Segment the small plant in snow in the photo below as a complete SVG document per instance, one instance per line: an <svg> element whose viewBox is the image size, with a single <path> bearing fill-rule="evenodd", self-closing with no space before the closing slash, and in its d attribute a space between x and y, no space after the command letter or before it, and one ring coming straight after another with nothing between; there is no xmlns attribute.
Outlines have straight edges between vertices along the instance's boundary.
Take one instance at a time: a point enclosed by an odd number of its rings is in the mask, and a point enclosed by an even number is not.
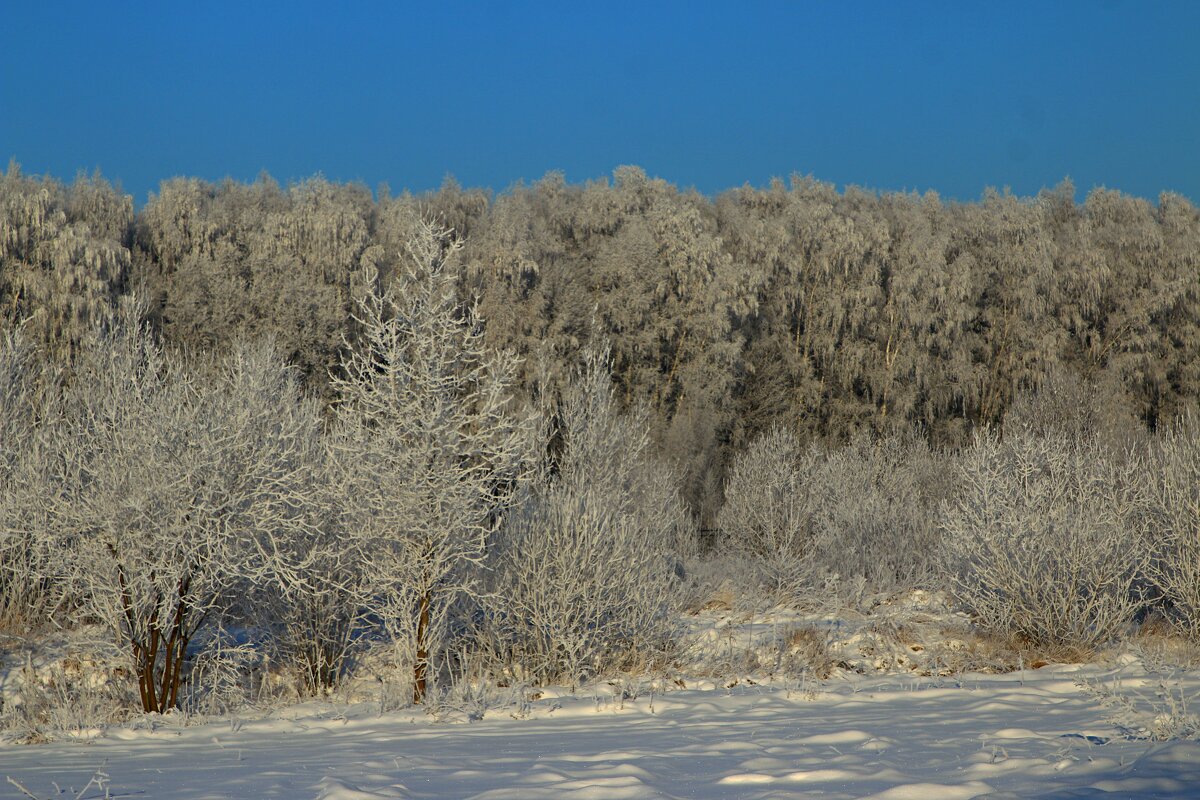
<svg viewBox="0 0 1200 800"><path fill-rule="evenodd" d="M79 789L60 787L57 782L50 782L54 789L53 796L61 797L65 795L76 800L83 800L93 787L104 794L94 796L94 797L109 800L112 796L109 784L111 779L102 766L96 770L85 785ZM32 800L43 800L42 796L36 794L26 786L10 776L6 776L7 783L16 789L23 796ZM46 795L47 799L52 795Z"/></svg>
<svg viewBox="0 0 1200 800"><path fill-rule="evenodd" d="M128 720L134 708L134 698L128 690L127 684L116 676L97 669L97 662L74 653L58 663L38 664L28 652L23 665L8 676L16 688L12 694L0 700L0 730L5 731L5 736L24 743L47 742L67 736L75 737L96 735L103 726Z"/></svg>
<svg viewBox="0 0 1200 800"><path fill-rule="evenodd" d="M1178 672L1152 675L1154 687L1150 693L1124 689L1119 680L1111 684L1083 681L1079 685L1110 711L1110 721L1128 737L1143 738L1158 742L1186 739L1195 740L1200 738L1200 697L1195 690L1188 690Z"/></svg>

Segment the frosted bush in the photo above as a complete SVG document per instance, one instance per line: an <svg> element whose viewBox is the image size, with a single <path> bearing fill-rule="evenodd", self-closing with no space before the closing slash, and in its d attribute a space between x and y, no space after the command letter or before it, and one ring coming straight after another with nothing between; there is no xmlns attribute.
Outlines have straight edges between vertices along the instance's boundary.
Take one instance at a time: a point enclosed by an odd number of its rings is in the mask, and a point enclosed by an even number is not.
<svg viewBox="0 0 1200 800"><path fill-rule="evenodd" d="M672 632L670 609L676 576L674 556L692 536L691 522L677 493L674 474L651 459L645 415L619 416L612 392L606 356L592 354L584 371L566 391L558 415L562 452L547 458L526 497L504 523L492 560L496 580L485 612L498 655L528 678L577 680L653 658L664 647ZM549 453L551 426L546 425L544 445Z"/></svg>
<svg viewBox="0 0 1200 800"><path fill-rule="evenodd" d="M735 460L725 487L725 501L717 520L720 536L720 546L727 551L751 557L761 563L769 589L779 596L793 591L809 577L812 571L817 501L809 478L817 469L821 458L815 449L803 450L792 431L777 427L758 439Z"/></svg>
<svg viewBox="0 0 1200 800"><path fill-rule="evenodd" d="M1124 635L1142 603L1137 589L1148 562L1144 538L1148 517L1147 466L1141 459L1123 456L1105 445L1051 433L1040 435L1015 429L1002 441L993 435L981 436L961 461L962 491L943 512L948 578L958 599L985 630L1037 643L1087 649Z"/></svg>
<svg viewBox="0 0 1200 800"><path fill-rule="evenodd" d="M1153 465L1154 487L1155 535L1152 545L1155 557L1151 563L1151 579L1170 605L1169 616L1175 628L1194 642L1200 642L1200 420L1188 416L1163 434L1157 443Z"/></svg>
<svg viewBox="0 0 1200 800"><path fill-rule="evenodd" d="M952 459L933 453L915 433L878 439L862 433L846 447L828 454L814 446L803 450L792 433L778 428L753 443L735 462L726 485L726 502L717 520L724 550L752 558L760 564L769 587L783 598L836 577L849 584L858 581L875 592L928 583L933 579L940 538L936 523L936 506L953 491Z"/></svg>
<svg viewBox="0 0 1200 800"><path fill-rule="evenodd" d="M837 576L844 580L862 580L865 589L876 592L930 585L934 580L942 540L936 519L938 504L954 493L953 456L933 452L915 432L903 434L876 439L864 433L817 465L809 480L816 499L815 527L817 532L816 561L825 576Z"/></svg>
<svg viewBox="0 0 1200 800"><path fill-rule="evenodd" d="M45 528L42 474L47 425L56 411L44 392L45 371L40 365L37 353L27 340L11 331L0 336L0 631L26 633L44 624L53 606L53 591L43 566L49 554L47 544L37 531Z"/></svg>

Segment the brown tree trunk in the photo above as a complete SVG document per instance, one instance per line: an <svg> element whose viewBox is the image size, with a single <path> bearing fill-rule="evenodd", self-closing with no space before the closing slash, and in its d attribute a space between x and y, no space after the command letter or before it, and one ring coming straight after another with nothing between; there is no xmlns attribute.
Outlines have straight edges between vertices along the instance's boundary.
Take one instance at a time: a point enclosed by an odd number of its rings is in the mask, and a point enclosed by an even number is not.
<svg viewBox="0 0 1200 800"><path fill-rule="evenodd" d="M427 643L428 631L430 620L430 610L431 598L430 593L427 589L420 599L418 625L416 636L416 660L414 666L414 677L413 700L414 704L421 704L426 696L427 684L427 664L429 655Z"/></svg>
<svg viewBox="0 0 1200 800"><path fill-rule="evenodd" d="M187 632L188 612L185 599L190 583L190 574L180 581L175 611L168 632L164 636L162 624L156 618L149 623L147 639L143 641L132 635L136 628L132 599L126 585L123 570L118 569L118 579L121 592L122 608L130 633L130 643L143 711L147 713L161 713L178 706L183 662L190 638ZM164 666L161 676L156 673L160 657ZM153 607L158 608L160 604L157 598Z"/></svg>

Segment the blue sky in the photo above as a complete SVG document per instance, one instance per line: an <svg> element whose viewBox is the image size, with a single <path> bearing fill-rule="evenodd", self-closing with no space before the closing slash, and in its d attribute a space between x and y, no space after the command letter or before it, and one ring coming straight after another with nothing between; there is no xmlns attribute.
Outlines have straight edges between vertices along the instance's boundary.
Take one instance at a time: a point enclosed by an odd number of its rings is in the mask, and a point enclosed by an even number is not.
<svg viewBox="0 0 1200 800"><path fill-rule="evenodd" d="M61 3L8 0L0 33L0 160L15 157L27 172L69 177L98 168L142 202L163 178L180 175L248 180L264 169L283 182L312 175L420 190L434 188L450 173L465 185L503 188L560 169L572 182L602 176L623 163L707 193L798 172L836 183L883 189L936 190L946 197L975 200L988 185L1030 194L1070 176L1082 194L1097 184L1152 198L1169 189L1200 201L1200 2L868 3L764 2L348 3Z"/></svg>

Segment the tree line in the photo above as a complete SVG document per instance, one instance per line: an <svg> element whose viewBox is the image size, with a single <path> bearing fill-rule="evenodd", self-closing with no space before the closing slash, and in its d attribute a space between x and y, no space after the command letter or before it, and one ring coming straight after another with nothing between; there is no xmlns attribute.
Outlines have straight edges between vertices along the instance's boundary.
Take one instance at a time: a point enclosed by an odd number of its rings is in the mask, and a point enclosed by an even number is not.
<svg viewBox="0 0 1200 800"><path fill-rule="evenodd" d="M284 187L264 175L252 183L175 178L163 182L142 210L100 176L81 176L71 183L24 174L12 163L0 181L0 325L20 329L50 358L67 362L95 323L113 314L128 294L143 299L145 319L166 348L227 354L236 342L269 334L310 391L328 402L364 285L401 283L405 248L421 219L436 219L462 244L454 280L458 309L478 308L487 347L518 355L514 391L524 400L562 384L586 348L608 343L617 399L625 409L644 408L656 452L682 470L685 497L704 527L713 525L733 453L777 426L792 431L801 442L846 443L859 432L892 433L918 427L933 447L963 446L973 431L1000 423L1014 398L1062 368L1115 392L1151 430L1173 419L1200 394L1200 213L1186 198L1165 193L1155 203L1098 187L1079 204L1069 181L1029 198L989 189L977 203L944 202L935 194L878 193L797 177L708 197L623 166L610 179L571 184L558 174L496 194L447 181L438 191L414 196L315 178Z"/></svg>

